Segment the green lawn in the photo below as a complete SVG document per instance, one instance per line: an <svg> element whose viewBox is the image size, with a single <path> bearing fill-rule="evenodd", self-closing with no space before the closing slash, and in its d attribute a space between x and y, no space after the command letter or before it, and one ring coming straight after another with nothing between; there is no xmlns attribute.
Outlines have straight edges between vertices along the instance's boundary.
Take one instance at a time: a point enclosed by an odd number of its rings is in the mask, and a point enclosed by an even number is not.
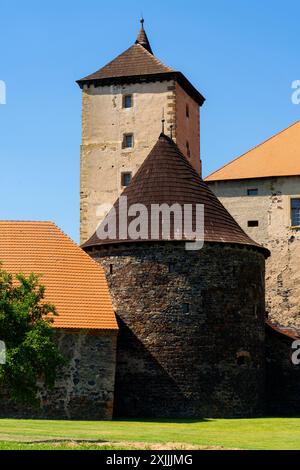
<svg viewBox="0 0 300 470"><path fill-rule="evenodd" d="M300 418L258 418L256 419L239 419L225 420L221 419L193 420L157 420L84 422L76 421L56 421L0 419L0 449L128 449L133 448L137 449L148 448L154 449L185 448L267 449L289 449L300 450Z"/></svg>

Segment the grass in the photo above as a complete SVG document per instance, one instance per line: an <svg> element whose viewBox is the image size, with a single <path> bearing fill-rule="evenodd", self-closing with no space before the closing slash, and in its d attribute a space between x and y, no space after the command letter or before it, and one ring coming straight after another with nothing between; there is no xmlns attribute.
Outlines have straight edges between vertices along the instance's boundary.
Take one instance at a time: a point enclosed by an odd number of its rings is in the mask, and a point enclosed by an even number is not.
<svg viewBox="0 0 300 470"><path fill-rule="evenodd" d="M0 419L0 449L38 449L42 450L51 449L103 449L115 450L120 449L183 449L198 448L271 449L300 450L300 418L258 418L254 419L233 419L229 420L221 419L191 420L156 420L102 421L98 422L29 420Z"/></svg>

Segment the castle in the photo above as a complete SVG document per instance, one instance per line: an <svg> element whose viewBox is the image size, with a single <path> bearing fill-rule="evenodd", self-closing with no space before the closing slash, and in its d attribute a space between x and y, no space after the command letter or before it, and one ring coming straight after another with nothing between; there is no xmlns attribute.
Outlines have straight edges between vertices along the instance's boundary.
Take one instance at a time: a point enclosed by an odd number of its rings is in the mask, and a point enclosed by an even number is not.
<svg viewBox="0 0 300 470"><path fill-rule="evenodd" d="M297 331L275 325L267 319L265 304L265 260L271 259L269 249L253 240L240 226L201 177L200 138L200 111L205 99L182 73L162 64L154 55L142 22L136 43L99 71L79 81L83 96L81 166L81 250L54 226L22 223L0 224L0 257L12 271L37 269L43 258L46 290L50 285L50 300L59 307L55 325L59 343L70 360L58 378L53 392L41 392L42 407L38 415L63 418L108 419L116 417L182 418L255 416L270 413L298 413L300 408L300 369L290 361L292 342L299 337ZM116 231L113 237L101 239L97 228L106 215L120 207L121 195L126 197L130 207L160 205L182 208L189 205L195 226L193 207L198 204L204 207L204 244L201 250L186 250L186 244L192 240L187 233L179 239L174 232L168 240L164 236L162 222L155 237L149 237L153 221L149 215L144 219L147 229L136 239ZM18 407L8 401L0 403L0 415L34 416L37 411ZM15 238L21 230L23 243Z"/></svg>

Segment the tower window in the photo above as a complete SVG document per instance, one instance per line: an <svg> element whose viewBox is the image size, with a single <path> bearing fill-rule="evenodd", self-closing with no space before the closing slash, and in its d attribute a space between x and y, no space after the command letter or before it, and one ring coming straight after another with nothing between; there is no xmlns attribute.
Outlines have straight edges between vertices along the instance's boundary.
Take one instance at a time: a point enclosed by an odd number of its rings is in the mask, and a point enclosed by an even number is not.
<svg viewBox="0 0 300 470"><path fill-rule="evenodd" d="M186 303L183 303L182 306L182 313L185 314L189 314L190 312L190 304Z"/></svg>
<svg viewBox="0 0 300 470"><path fill-rule="evenodd" d="M292 226L300 226L300 198L295 198L291 199L291 222Z"/></svg>
<svg viewBox="0 0 300 470"><path fill-rule="evenodd" d="M133 134L131 133L129 134L124 134L123 143L123 148L133 148L134 139L133 138Z"/></svg>
<svg viewBox="0 0 300 470"><path fill-rule="evenodd" d="M187 155L189 159L191 155L189 143L187 140L186 144L187 154Z"/></svg>
<svg viewBox="0 0 300 470"><path fill-rule="evenodd" d="M256 220L251 220L253 221L248 221L248 227L257 227L259 226L259 222Z"/></svg>
<svg viewBox="0 0 300 470"><path fill-rule="evenodd" d="M113 274L113 266L111 263L109 267L110 274Z"/></svg>
<svg viewBox="0 0 300 470"><path fill-rule="evenodd" d="M127 173L122 173L121 178L121 182L122 186L126 187L129 186L130 183L132 179L132 173L130 172L125 172Z"/></svg>
<svg viewBox="0 0 300 470"><path fill-rule="evenodd" d="M251 189L247 189L247 195L250 196L257 196L258 194L258 190L257 188L253 188Z"/></svg>
<svg viewBox="0 0 300 470"><path fill-rule="evenodd" d="M190 105L186 104L186 117L189 118L190 114L189 110L189 106Z"/></svg>
<svg viewBox="0 0 300 470"><path fill-rule="evenodd" d="M126 109L133 107L133 96L131 95L124 95L123 100L123 108L127 108Z"/></svg>
<svg viewBox="0 0 300 470"><path fill-rule="evenodd" d="M169 264L169 273L174 273L175 271L175 264L171 262Z"/></svg>

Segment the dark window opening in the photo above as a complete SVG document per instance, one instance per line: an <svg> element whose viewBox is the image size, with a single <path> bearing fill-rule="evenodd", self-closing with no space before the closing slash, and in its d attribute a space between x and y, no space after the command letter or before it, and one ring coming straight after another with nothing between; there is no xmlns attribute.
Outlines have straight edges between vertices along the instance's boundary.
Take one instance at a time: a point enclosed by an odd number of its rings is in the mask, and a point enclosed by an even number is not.
<svg viewBox="0 0 300 470"><path fill-rule="evenodd" d="M187 156L190 158L191 155L189 143L188 141L186 142Z"/></svg>
<svg viewBox="0 0 300 470"><path fill-rule="evenodd" d="M123 140L123 148L132 148L133 146L133 134L125 134Z"/></svg>
<svg viewBox="0 0 300 470"><path fill-rule="evenodd" d="M238 356L237 358L237 362L238 366L241 366L245 364L246 362L245 357L243 356Z"/></svg>
<svg viewBox="0 0 300 470"><path fill-rule="evenodd" d="M300 226L300 198L294 198L292 199L291 200L291 224L293 227L298 226Z"/></svg>
<svg viewBox="0 0 300 470"><path fill-rule="evenodd" d="M125 95L123 98L123 107L125 108L129 108L133 107L133 99L132 95Z"/></svg>
<svg viewBox="0 0 300 470"><path fill-rule="evenodd" d="M185 314L189 314L190 312L190 305L188 303L184 303L183 305L182 303L182 312Z"/></svg>
<svg viewBox="0 0 300 470"><path fill-rule="evenodd" d="M254 189L247 189L247 195L250 196L257 196L258 194L258 189L256 188L252 188Z"/></svg>
<svg viewBox="0 0 300 470"><path fill-rule="evenodd" d="M121 178L121 182L122 186L127 186L125 187L129 186L130 183L132 179L132 173L128 172L129 173L122 173Z"/></svg>
<svg viewBox="0 0 300 470"><path fill-rule="evenodd" d="M110 264L110 274L113 274L113 266L114 265Z"/></svg>
<svg viewBox="0 0 300 470"><path fill-rule="evenodd" d="M190 105L186 104L186 117L189 118L190 114L189 110L189 106Z"/></svg>
<svg viewBox="0 0 300 470"><path fill-rule="evenodd" d="M169 264L169 273L174 273L175 271L175 264L171 262Z"/></svg>
<svg viewBox="0 0 300 470"><path fill-rule="evenodd" d="M252 220L254 221L248 221L248 227L257 227L259 226L259 222L256 220Z"/></svg>

